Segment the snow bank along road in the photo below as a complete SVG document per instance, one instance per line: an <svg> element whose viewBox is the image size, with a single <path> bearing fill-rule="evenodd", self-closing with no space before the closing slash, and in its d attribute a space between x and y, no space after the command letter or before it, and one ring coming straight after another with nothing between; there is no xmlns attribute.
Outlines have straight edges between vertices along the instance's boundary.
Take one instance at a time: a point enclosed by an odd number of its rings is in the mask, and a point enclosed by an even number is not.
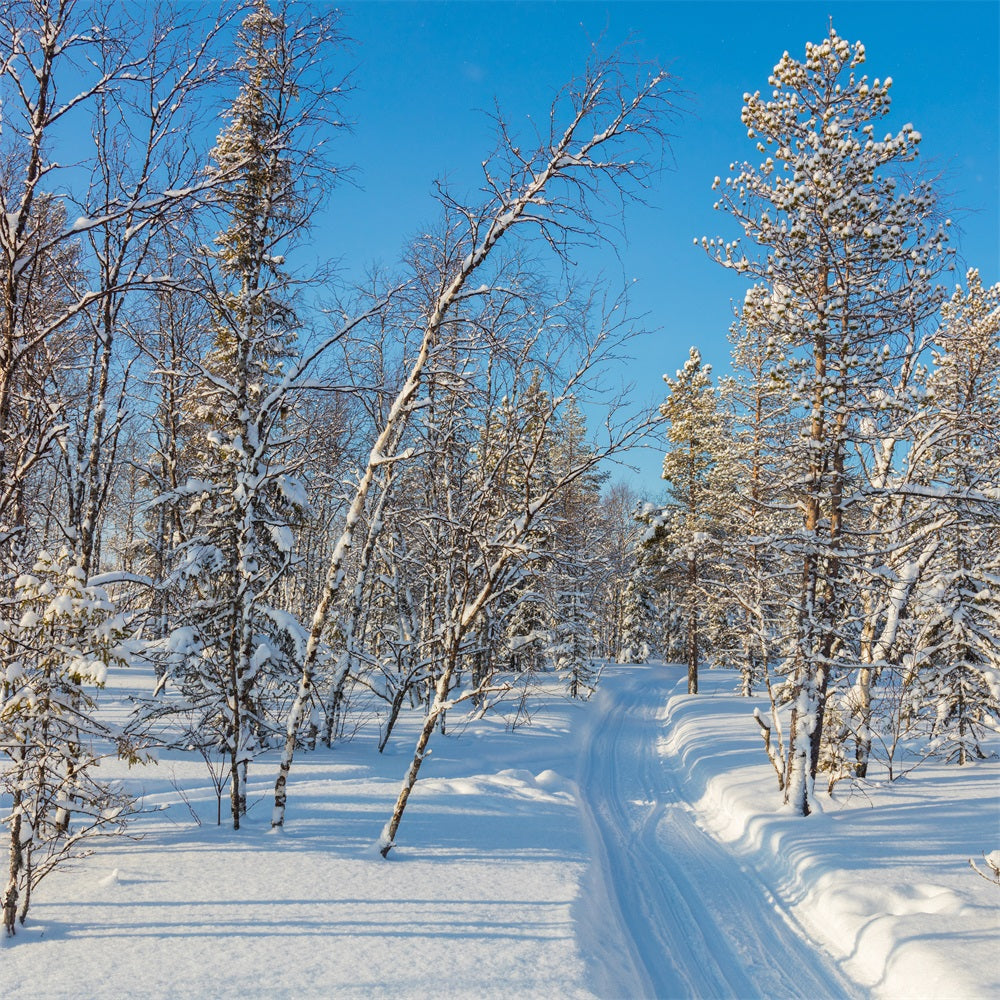
<svg viewBox="0 0 1000 1000"><path fill-rule="evenodd" d="M596 698L599 710L588 715L590 731L583 736L579 781L582 809L596 864L578 911L582 946L593 961L597 995L664 998L773 997L840 998L858 996L862 991L839 972L832 959L807 940L806 935L758 876L698 826L690 805L681 798L682 780L670 757L663 754L662 714L668 695L685 691L686 677L679 668L656 665L606 671Z"/></svg>

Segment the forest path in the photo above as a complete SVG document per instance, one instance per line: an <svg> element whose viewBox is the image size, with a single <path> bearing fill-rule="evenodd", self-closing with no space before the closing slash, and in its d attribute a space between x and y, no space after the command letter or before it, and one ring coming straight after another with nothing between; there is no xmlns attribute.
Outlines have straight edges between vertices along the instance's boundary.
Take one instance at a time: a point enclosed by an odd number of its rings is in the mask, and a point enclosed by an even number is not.
<svg viewBox="0 0 1000 1000"><path fill-rule="evenodd" d="M842 998L859 995L858 987L843 977L830 958L808 941L799 925L755 872L698 825L691 804L685 801L679 764L663 751L663 715L668 696L686 691L686 676L680 668L657 665L613 668L605 673L582 745L578 778L585 826L596 868L577 912L582 949L592 958L595 975L604 968L607 981L594 983L598 996L677 998L772 997Z"/></svg>

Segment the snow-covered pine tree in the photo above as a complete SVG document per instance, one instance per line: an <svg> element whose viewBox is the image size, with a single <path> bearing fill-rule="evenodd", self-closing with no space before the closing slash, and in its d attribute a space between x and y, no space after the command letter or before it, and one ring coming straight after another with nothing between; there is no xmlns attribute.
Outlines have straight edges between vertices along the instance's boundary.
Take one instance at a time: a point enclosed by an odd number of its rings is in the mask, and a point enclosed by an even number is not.
<svg viewBox="0 0 1000 1000"><path fill-rule="evenodd" d="M659 631L657 627L658 612L655 589L649 565L644 557L648 550L637 539L634 567L622 594L623 620L621 650L618 656L618 663L646 663L660 651Z"/></svg>
<svg viewBox="0 0 1000 1000"><path fill-rule="evenodd" d="M794 601L795 627L785 652L792 706L784 799L798 814L808 814L819 760L828 685L856 638L842 627L853 620L848 592L852 578L844 518L856 490L849 456L866 415L879 409L885 386L914 331L936 312L942 296L934 281L946 258L946 230L930 184L902 173L898 167L914 160L921 137L910 123L880 139L874 130L889 111L891 78L871 80L855 72L865 61L864 45L843 40L832 27L823 42L807 44L804 61L785 54L772 71L770 97L747 93L741 118L764 161L758 166L732 164L715 206L737 220L748 242L703 239L704 246L720 264L765 282L771 291L772 322L781 329L781 340L806 363L796 387L802 438L796 441L797 501L803 513L801 531L785 543L798 559L800 584Z"/></svg>
<svg viewBox="0 0 1000 1000"><path fill-rule="evenodd" d="M977 270L969 270L965 289L958 289L942 311L942 323L933 343L934 369L929 378L923 421L926 430L920 442L924 481L935 497L930 513L940 543L918 589L908 709L928 721L934 746L961 765L983 755L981 744L984 734L1000 732L1000 469L1000 431L996 425L1000 406L1000 284L985 289Z"/></svg>
<svg viewBox="0 0 1000 1000"><path fill-rule="evenodd" d="M641 530L635 516L640 504L640 497L627 483L617 482L608 487L602 495L595 526L595 540L594 607L596 618L599 657L604 661L620 662L624 646L623 638L626 626L626 595L629 585L635 578L634 572L637 553L636 542Z"/></svg>
<svg viewBox="0 0 1000 1000"><path fill-rule="evenodd" d="M682 550L678 550L672 539L680 536L682 512L673 505L664 506L647 502L637 514L641 529L638 541L644 566L655 593L657 614L654 632L657 638L656 650L665 661L671 663L684 663L686 655L686 623L681 600L685 588L686 566Z"/></svg>
<svg viewBox="0 0 1000 1000"><path fill-rule="evenodd" d="M659 411L667 423L666 433L668 448L663 465L663 474L676 515L670 522L674 529L664 541L684 563L679 578L678 601L684 621L688 692L695 695L698 690L698 666L703 653L703 633L706 622L705 604L707 589L702 578L704 554L718 530L721 490L719 478L724 470L718 462L723 443L723 425L709 365L703 365L697 348L691 347L687 361L673 379L664 375L669 394Z"/></svg>
<svg viewBox="0 0 1000 1000"><path fill-rule="evenodd" d="M793 433L789 418L792 390L789 382L793 372L780 332L770 323L770 293L764 285L748 289L740 314L730 331L732 374L720 380L719 392L729 425L724 456L729 481L718 554L727 569L720 580L735 623L737 655L745 696L766 680L776 660L793 583L789 579L790 567L774 541L788 536L791 528L787 487L784 478L786 444Z"/></svg>
<svg viewBox="0 0 1000 1000"><path fill-rule="evenodd" d="M550 640L546 653L552 665L566 680L570 696L574 698L589 697L596 684L596 615L593 609L598 582L596 512L600 505L600 488L607 475L593 470L566 482L549 509L546 521L551 542L549 563L542 585L547 596ZM585 419L575 399L568 398L553 430L548 449L548 465L553 481L567 480L572 469L587 467L595 450L587 439Z"/></svg>
<svg viewBox="0 0 1000 1000"><path fill-rule="evenodd" d="M86 853L88 837L122 830L132 801L112 784L101 781L95 772L103 756L116 751L133 756L126 742L94 718L94 694L104 685L108 669L127 665L133 653L124 621L102 589L88 585L83 569L65 548L55 558L42 550L30 572L21 574L14 583L12 596L0 605L0 641L7 652L6 671L0 683L0 753L7 759L0 773L0 789L11 806L5 821L9 829L9 868L2 901L5 929L12 935L17 917L23 924L35 886L63 860Z"/></svg>
<svg viewBox="0 0 1000 1000"><path fill-rule="evenodd" d="M527 378L517 379L499 409L499 420L487 419L492 435L482 443L480 461L486 464L482 474L493 490L500 493L498 511L512 508L522 495L530 502L553 482L549 448L535 448L535 443L544 436L551 400L542 383L541 369L534 367ZM551 565L553 541L551 527L544 521L531 532L533 558L517 575L503 603L503 619L510 669L518 673L529 673L549 666L546 651L553 641L544 580Z"/></svg>

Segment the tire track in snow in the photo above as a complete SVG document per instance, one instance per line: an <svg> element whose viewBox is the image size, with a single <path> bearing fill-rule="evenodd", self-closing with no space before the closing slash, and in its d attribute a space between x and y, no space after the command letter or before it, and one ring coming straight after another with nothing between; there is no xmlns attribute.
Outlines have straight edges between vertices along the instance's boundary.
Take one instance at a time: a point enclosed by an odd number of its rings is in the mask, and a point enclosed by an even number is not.
<svg viewBox="0 0 1000 1000"><path fill-rule="evenodd" d="M858 989L837 970L830 959L814 947L756 874L744 866L726 847L702 830L679 793L680 783L668 759L657 752L665 702L683 678L676 668L626 667L605 673L583 747L579 776L581 807L596 862L585 910L579 910L585 947L594 955L593 971L604 979L595 984L599 995L610 997L704 998L801 997L816 1000L857 995Z"/></svg>

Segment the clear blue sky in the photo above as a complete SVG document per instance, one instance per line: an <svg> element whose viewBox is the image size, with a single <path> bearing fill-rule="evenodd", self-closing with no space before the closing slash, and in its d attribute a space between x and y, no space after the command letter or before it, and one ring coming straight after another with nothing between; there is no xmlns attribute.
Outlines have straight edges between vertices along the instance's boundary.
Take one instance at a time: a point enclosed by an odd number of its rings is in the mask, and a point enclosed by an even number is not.
<svg viewBox="0 0 1000 1000"><path fill-rule="evenodd" d="M554 92L584 66L592 39L608 50L631 37L638 57L659 62L677 78L684 115L673 125L672 162L649 194L649 206L630 211L622 265L609 259L610 278L637 278L632 304L653 332L641 343L633 373L639 399L658 402L663 393L662 373L676 371L694 343L718 371L726 368L733 300L740 300L746 286L692 246L693 237L736 234L726 218L712 210L711 182L732 160L753 159L740 120L743 92L766 88L769 72L784 50L801 56L806 42L824 38L831 14L841 36L866 43L869 76L893 76L893 111L887 127L911 121L924 137L920 154L924 167L939 174L949 213L962 228L956 240L962 275L966 265L979 267L985 284L1000 281L1000 82L1000 5L996 2L701 2L562 2L364 2L345 5L342 27L353 40L354 90L343 109L354 124L353 135L341 135L334 159L355 165L357 186L339 187L321 228L324 250L344 261L346 277L372 261L397 262L408 239L437 217L431 191L433 179L448 176L458 187L476 184L478 165L494 145L485 113L496 99L514 124L545 113ZM642 470L634 485L645 493L658 493L661 455L634 456Z"/></svg>

